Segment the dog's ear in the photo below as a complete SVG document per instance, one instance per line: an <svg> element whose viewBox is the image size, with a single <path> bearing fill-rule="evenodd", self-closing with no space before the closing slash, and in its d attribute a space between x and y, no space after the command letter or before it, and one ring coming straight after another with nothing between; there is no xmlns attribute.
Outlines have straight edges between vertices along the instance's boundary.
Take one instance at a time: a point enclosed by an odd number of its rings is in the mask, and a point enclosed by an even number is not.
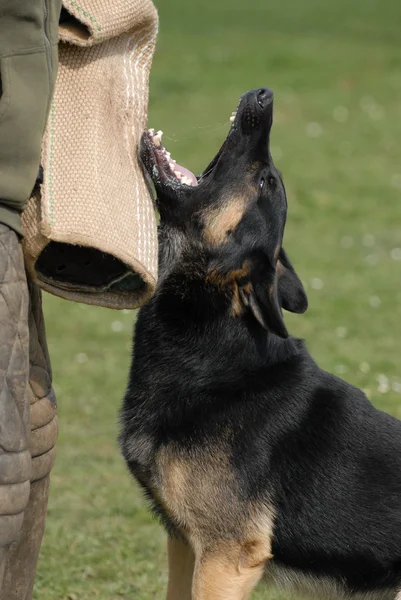
<svg viewBox="0 0 401 600"><path fill-rule="evenodd" d="M307 309L308 303L306 294L302 284L284 250L281 247L277 261L274 267L265 255L254 256L248 263L249 277L239 282L239 294L242 302L251 312L261 326L283 338L288 338L288 333L282 316L282 308L295 313L303 313Z"/></svg>
<svg viewBox="0 0 401 600"><path fill-rule="evenodd" d="M305 312L308 307L308 299L305 290L288 257L284 249L282 247L279 253L277 265L276 269L278 278L278 296L280 304L284 309L291 312L300 314Z"/></svg>
<svg viewBox="0 0 401 600"><path fill-rule="evenodd" d="M261 326L282 338L288 338L288 332L285 326L282 314L278 290L278 275L276 270L269 262L267 258L258 256L250 261L250 278L243 282L239 282L239 294L242 302L251 312Z"/></svg>

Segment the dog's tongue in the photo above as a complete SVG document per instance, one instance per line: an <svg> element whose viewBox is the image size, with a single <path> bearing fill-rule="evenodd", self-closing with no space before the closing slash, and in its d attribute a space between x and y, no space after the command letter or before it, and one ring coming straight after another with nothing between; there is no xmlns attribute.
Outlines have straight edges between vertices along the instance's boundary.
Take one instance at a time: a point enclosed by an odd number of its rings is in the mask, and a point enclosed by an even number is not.
<svg viewBox="0 0 401 600"><path fill-rule="evenodd" d="M189 170L181 165L177 163L175 163L174 167L174 171L177 175L177 172L188 179L190 179L192 187L193 186L197 186L198 182L196 176Z"/></svg>

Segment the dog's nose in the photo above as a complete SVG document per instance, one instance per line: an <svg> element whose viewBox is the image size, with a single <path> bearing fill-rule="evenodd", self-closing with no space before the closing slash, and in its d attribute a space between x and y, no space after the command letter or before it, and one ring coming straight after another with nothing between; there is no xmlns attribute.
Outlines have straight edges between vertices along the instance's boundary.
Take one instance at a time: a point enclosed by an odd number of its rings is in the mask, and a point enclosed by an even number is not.
<svg viewBox="0 0 401 600"><path fill-rule="evenodd" d="M271 89L267 88L262 88L257 91L257 95L256 96L257 102L262 109L263 109L271 103L273 99L273 93Z"/></svg>

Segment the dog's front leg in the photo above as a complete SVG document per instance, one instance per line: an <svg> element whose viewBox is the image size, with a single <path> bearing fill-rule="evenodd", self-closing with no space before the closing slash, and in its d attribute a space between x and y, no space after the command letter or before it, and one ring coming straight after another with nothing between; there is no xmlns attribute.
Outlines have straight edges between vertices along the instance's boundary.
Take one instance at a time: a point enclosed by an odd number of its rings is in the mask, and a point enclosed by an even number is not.
<svg viewBox="0 0 401 600"><path fill-rule="evenodd" d="M211 550L200 552L196 557L192 591L192 600L248 600L253 589L261 578L264 570L264 566L271 556L264 553L262 548L257 544L250 546L244 546L230 542L221 542L216 549L215 545Z"/></svg>
<svg viewBox="0 0 401 600"><path fill-rule="evenodd" d="M194 554L191 547L182 540L168 537L168 557L169 575L167 596L167 600L191 600L192 596L191 591L192 587L193 575L195 560Z"/></svg>

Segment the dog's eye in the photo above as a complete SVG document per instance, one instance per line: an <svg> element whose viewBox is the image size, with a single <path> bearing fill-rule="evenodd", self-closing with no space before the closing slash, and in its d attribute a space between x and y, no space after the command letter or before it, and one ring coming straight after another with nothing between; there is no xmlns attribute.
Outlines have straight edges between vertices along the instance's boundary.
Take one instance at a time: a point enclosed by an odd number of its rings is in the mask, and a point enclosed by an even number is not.
<svg viewBox="0 0 401 600"><path fill-rule="evenodd" d="M262 190L265 184L265 179L262 177L259 184L259 189Z"/></svg>

